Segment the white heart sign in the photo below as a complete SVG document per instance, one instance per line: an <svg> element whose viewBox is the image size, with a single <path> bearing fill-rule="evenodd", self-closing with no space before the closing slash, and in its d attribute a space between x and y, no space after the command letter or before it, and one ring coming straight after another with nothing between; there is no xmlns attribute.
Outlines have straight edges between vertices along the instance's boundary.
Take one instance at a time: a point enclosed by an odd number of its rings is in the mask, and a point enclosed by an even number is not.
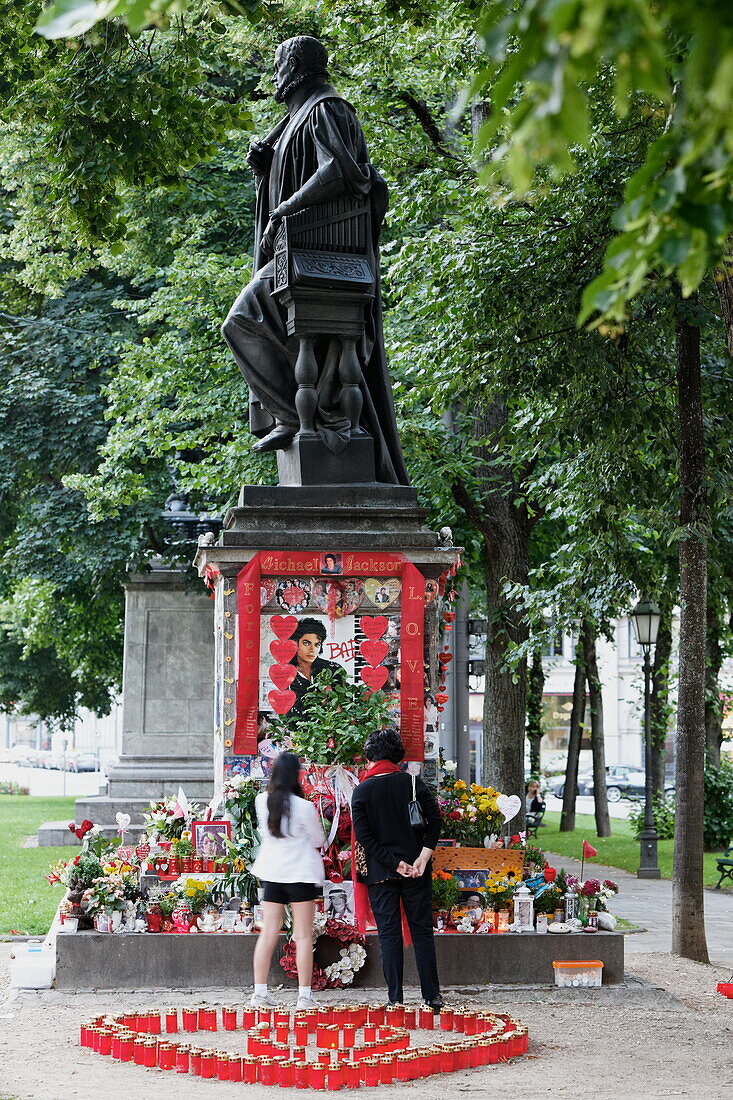
<svg viewBox="0 0 733 1100"><path fill-rule="evenodd" d="M505 823L511 820L519 813L521 806L521 799L517 795L513 796L499 795L496 800L498 809L502 813Z"/></svg>
<svg viewBox="0 0 733 1100"><path fill-rule="evenodd" d="M131 822L131 817L129 814L118 812L116 815L116 820L120 833L125 833Z"/></svg>

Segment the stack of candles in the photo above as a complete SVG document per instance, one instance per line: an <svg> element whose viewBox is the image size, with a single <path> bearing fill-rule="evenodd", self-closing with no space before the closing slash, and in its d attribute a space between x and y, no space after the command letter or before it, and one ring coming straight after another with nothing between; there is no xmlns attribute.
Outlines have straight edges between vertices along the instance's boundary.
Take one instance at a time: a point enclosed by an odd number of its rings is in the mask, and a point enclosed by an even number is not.
<svg viewBox="0 0 733 1100"><path fill-rule="evenodd" d="M466 1007L444 1008L437 1019L428 1005L416 1009L393 1006L344 1005L295 1013L224 1007L219 1011L214 1007L156 1010L113 1016L98 1016L81 1026L80 1045L111 1059L208 1079L332 1091L404 1081L505 1062L528 1051L528 1028L508 1015L476 1011ZM245 1030L247 1052L244 1056L223 1050L195 1047L177 1038L198 1031L218 1031L220 1022L223 1031ZM410 1030L452 1031L463 1037L418 1048L410 1048ZM307 1059L307 1048L312 1037L315 1060Z"/></svg>

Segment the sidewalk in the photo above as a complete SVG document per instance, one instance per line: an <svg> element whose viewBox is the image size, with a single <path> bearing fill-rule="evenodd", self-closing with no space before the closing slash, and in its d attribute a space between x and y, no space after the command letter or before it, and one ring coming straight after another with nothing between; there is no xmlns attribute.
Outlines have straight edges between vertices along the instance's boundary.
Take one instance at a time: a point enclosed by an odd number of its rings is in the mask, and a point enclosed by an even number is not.
<svg viewBox="0 0 733 1100"><path fill-rule="evenodd" d="M610 906L612 913L646 930L625 937L625 956L661 952L668 953L671 949L672 897L672 882L665 879L657 880L639 879L634 875L620 869L604 866L594 861L585 861L584 878L611 879L619 885L619 893ZM733 896L730 891L706 889L704 902L708 948L711 963L733 968ZM563 867L573 875L580 876L580 861L548 853L546 858L555 868ZM634 967L627 964L627 970Z"/></svg>

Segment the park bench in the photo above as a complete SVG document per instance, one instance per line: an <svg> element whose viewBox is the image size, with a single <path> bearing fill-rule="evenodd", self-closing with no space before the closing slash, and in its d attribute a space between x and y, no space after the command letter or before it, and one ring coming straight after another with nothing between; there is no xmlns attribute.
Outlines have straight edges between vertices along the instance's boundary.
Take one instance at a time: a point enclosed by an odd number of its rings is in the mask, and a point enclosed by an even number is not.
<svg viewBox="0 0 733 1100"><path fill-rule="evenodd" d="M526 830L527 836L537 837L539 828L542 822L544 816L546 804L543 801L541 810L534 812L526 812Z"/></svg>
<svg viewBox="0 0 733 1100"><path fill-rule="evenodd" d="M717 857L717 868L720 873L720 878L715 888L719 889L725 879L730 879L733 883L733 847L730 847L723 852L722 856Z"/></svg>

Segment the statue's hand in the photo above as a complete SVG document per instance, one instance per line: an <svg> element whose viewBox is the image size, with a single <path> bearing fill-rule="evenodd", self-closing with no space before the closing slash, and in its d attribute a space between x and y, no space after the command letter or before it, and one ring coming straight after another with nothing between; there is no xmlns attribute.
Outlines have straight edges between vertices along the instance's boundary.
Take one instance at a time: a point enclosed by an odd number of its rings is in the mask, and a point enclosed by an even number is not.
<svg viewBox="0 0 733 1100"><path fill-rule="evenodd" d="M251 143L246 159L249 166L255 175L261 176L267 173L270 167L274 152L273 148L265 142L256 140Z"/></svg>
<svg viewBox="0 0 733 1100"><path fill-rule="evenodd" d="M260 246L265 255L270 256L274 255L274 243L282 218L273 212L271 215L264 233L261 239Z"/></svg>

